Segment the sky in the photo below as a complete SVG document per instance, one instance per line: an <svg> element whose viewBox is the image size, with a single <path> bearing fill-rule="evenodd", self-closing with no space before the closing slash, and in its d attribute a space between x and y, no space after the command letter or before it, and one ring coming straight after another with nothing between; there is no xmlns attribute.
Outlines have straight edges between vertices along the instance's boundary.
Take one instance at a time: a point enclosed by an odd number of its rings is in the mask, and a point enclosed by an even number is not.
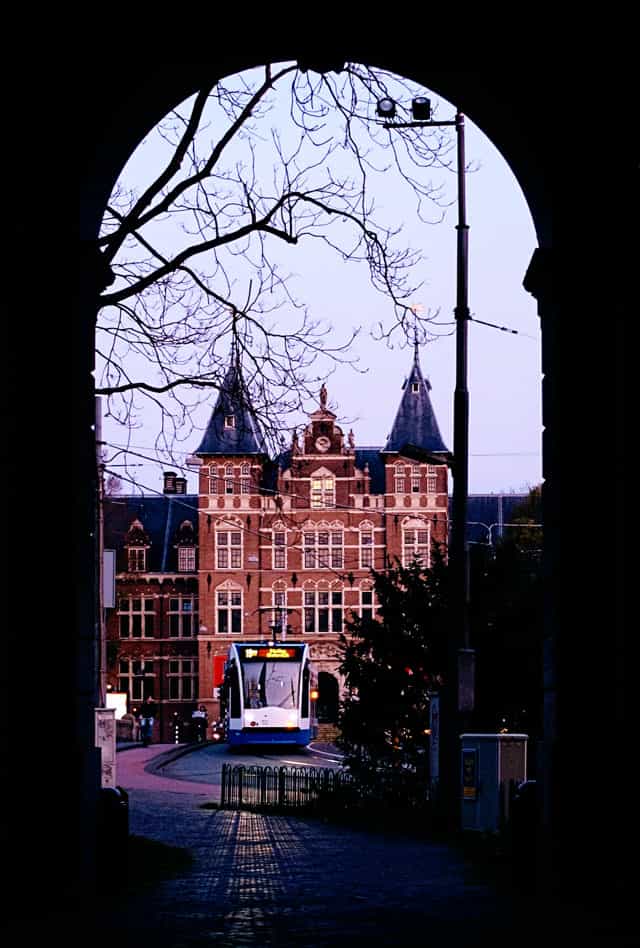
<svg viewBox="0 0 640 948"><path fill-rule="evenodd" d="M468 332L469 444L469 493L524 492L541 481L541 373L540 330L535 301L521 286L536 243L533 221L514 175L496 148L467 115L466 120L466 158L471 170L466 174L467 216L469 227L469 305L472 318ZM367 267L344 261L318 240L277 249L282 266L292 274L291 286L332 329L330 341L345 339L353 328L360 328L353 353L358 359L358 372L346 365L336 367L326 381L330 406L346 432L353 428L356 446L383 446L390 432L413 358L413 347L397 341L391 346L372 337L377 323L390 321L390 302L370 285ZM415 269L415 282L424 282L410 302L437 316L439 336L420 347L420 364L432 387L430 397L445 445L453 450L453 400L455 385L455 342L453 319L456 289L456 177L452 171L432 172L437 184L442 182L448 206L442 223L425 223L416 215L414 198L392 173L382 175L375 195L378 212L403 227L402 237L424 257ZM177 463L197 448L201 435L194 431L169 462L165 457L151 463L136 455L156 458L153 448L158 422L151 412L142 412L128 439L132 454L124 455L114 447L126 443L125 431L110 418L102 420L108 469L137 481L138 486L122 481L123 493L162 491L162 470L177 470L187 476L189 493L196 490L195 474ZM140 191L162 165L168 150L162 139L152 132L133 154L120 179L126 186ZM455 106L423 89L437 106L437 118L448 119L455 115ZM198 425L205 427L217 396L214 391L198 414ZM169 247L180 242L168 223L162 237ZM287 116L274 108L274 122L284 124ZM483 325L473 319L505 327L509 332ZM286 314L281 313L281 326L286 326Z"/></svg>

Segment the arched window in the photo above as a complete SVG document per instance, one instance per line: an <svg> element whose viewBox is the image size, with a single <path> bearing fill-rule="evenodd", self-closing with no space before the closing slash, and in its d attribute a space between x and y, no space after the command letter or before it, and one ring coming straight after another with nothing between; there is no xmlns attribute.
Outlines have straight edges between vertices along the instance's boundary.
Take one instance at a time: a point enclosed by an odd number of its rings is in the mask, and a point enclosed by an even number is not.
<svg viewBox="0 0 640 948"><path fill-rule="evenodd" d="M215 535L216 549L216 568L221 570L242 568L243 562L243 532L240 525L222 522L216 525Z"/></svg>
<svg viewBox="0 0 640 948"><path fill-rule="evenodd" d="M342 569L344 560L344 533L341 525L337 525L332 528L321 524L317 530L304 529L303 533L303 541L304 569L326 568Z"/></svg>
<svg viewBox="0 0 640 948"><path fill-rule="evenodd" d="M339 633L343 631L343 589L312 589L306 588L303 594L304 598L303 618L305 634L327 633Z"/></svg>
<svg viewBox="0 0 640 948"><path fill-rule="evenodd" d="M428 522L420 519L411 519L403 522L402 529L402 541L403 563L405 567L416 561L426 568L430 567L430 530Z"/></svg>
<svg viewBox="0 0 640 948"><path fill-rule="evenodd" d="M273 525L272 534L272 569L285 569L287 564L286 529L282 523L278 523Z"/></svg>
<svg viewBox="0 0 640 948"><path fill-rule="evenodd" d="M232 465L228 464L225 468L225 494L234 494L234 480L233 475L234 473Z"/></svg>
<svg viewBox="0 0 640 948"><path fill-rule="evenodd" d="M369 523L362 523L360 529L360 568L372 568L374 564L374 535L373 526Z"/></svg>
<svg viewBox="0 0 640 948"><path fill-rule="evenodd" d="M242 635L242 589L230 585L226 585L216 590L216 632L221 635Z"/></svg>
<svg viewBox="0 0 640 948"><path fill-rule="evenodd" d="M240 478L241 492L243 494L250 494L250 481L251 469L249 463L244 463L241 467L241 480Z"/></svg>

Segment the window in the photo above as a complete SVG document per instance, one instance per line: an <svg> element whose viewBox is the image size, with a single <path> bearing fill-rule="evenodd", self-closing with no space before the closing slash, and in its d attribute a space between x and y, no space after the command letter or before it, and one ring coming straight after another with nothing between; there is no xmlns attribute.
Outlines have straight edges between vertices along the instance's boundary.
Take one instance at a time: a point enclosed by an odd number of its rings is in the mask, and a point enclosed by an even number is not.
<svg viewBox="0 0 640 948"><path fill-rule="evenodd" d="M217 591L217 630L218 634L227 635L242 635L242 592L238 589L225 589Z"/></svg>
<svg viewBox="0 0 640 948"><path fill-rule="evenodd" d="M370 530L362 530L360 533L360 568L371 568L373 565L373 532Z"/></svg>
<svg viewBox="0 0 640 948"><path fill-rule="evenodd" d="M283 591L273 591L273 607L271 624L277 626L279 630L281 629L284 621L285 630L286 632L286 593Z"/></svg>
<svg viewBox="0 0 640 948"><path fill-rule="evenodd" d="M225 494L233 494L234 492L233 466L228 464L225 468Z"/></svg>
<svg viewBox="0 0 640 948"><path fill-rule="evenodd" d="M195 572L195 547L178 547L178 570L182 572Z"/></svg>
<svg viewBox="0 0 640 948"><path fill-rule="evenodd" d="M273 569L282 569L286 568L286 531L274 530L273 533Z"/></svg>
<svg viewBox="0 0 640 948"><path fill-rule="evenodd" d="M141 701L148 696L154 696L155 677L154 662L147 660L126 660L120 659L119 664L118 687L119 691L126 692L130 701Z"/></svg>
<svg viewBox="0 0 640 948"><path fill-rule="evenodd" d="M338 633L343 631L343 591L304 591L304 631L309 634L330 632Z"/></svg>
<svg viewBox="0 0 640 948"><path fill-rule="evenodd" d="M417 394L419 393L419 389L420 387L418 382L413 382L412 385L412 393Z"/></svg>
<svg viewBox="0 0 640 948"><path fill-rule="evenodd" d="M411 493L420 493L420 484L421 480L419 472L412 472L411 479Z"/></svg>
<svg viewBox="0 0 640 948"><path fill-rule="evenodd" d="M128 572L144 572L146 568L146 548L142 547L128 547Z"/></svg>
<svg viewBox="0 0 640 948"><path fill-rule="evenodd" d="M395 474L394 478L395 482L394 489L395 493L405 493L405 475L404 468L400 467L395 467Z"/></svg>
<svg viewBox="0 0 640 948"><path fill-rule="evenodd" d="M343 566L343 530L323 530L315 532L304 532L303 537L304 565L305 569L332 567L340 570Z"/></svg>
<svg viewBox="0 0 640 948"><path fill-rule="evenodd" d="M175 700L192 700L196 698L197 694L196 660L192 659L171 659L168 664L168 671L167 675L168 687L168 698Z"/></svg>
<svg viewBox="0 0 640 948"><path fill-rule="evenodd" d="M235 428L235 415L225 415L224 424L224 428L231 429Z"/></svg>
<svg viewBox="0 0 640 948"><path fill-rule="evenodd" d="M311 508L331 508L335 506L335 481L333 477L311 477L311 497L310 504Z"/></svg>
<svg viewBox="0 0 640 948"><path fill-rule="evenodd" d="M408 566L415 560L421 563L423 567L429 567L429 529L425 524L418 528L413 528L412 526L403 528L403 565Z"/></svg>
<svg viewBox="0 0 640 948"><path fill-rule="evenodd" d="M171 638L190 637L197 635L198 627L198 598L193 596L180 596L169 599L169 607L168 611L169 621L169 633Z"/></svg>
<svg viewBox="0 0 640 948"><path fill-rule="evenodd" d="M429 465L427 469L427 493L437 493L437 467L433 465Z"/></svg>
<svg viewBox="0 0 640 948"><path fill-rule="evenodd" d="M362 589L360 592L360 616L364 619L373 619L373 590Z"/></svg>
<svg viewBox="0 0 640 948"><path fill-rule="evenodd" d="M119 618L120 638L152 638L154 634L155 602L153 598L138 598L130 597L120 599L118 612Z"/></svg>
<svg viewBox="0 0 640 948"><path fill-rule="evenodd" d="M217 557L217 569L237 569L242 567L242 530L217 530L216 535Z"/></svg>
<svg viewBox="0 0 640 948"><path fill-rule="evenodd" d="M243 464L241 467L241 482L240 480L242 494L250 494L250 464Z"/></svg>

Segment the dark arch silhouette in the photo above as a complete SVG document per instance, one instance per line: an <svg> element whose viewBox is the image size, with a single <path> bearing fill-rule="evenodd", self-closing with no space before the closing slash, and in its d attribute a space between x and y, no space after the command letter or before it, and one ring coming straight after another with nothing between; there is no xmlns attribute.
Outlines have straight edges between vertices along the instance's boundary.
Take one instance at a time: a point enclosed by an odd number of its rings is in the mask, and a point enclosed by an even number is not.
<svg viewBox="0 0 640 948"><path fill-rule="evenodd" d="M318 685L319 695L317 703L317 715L319 723L326 723L337 724L338 720L339 704L339 687L338 682L334 675L321 671L318 675Z"/></svg>
<svg viewBox="0 0 640 948"><path fill-rule="evenodd" d="M423 83L456 105L487 134L508 161L524 192L540 243L523 282L538 301L543 343L543 447L546 597L544 670L540 670L547 727L541 752L544 821L540 837L544 875L553 885L564 879L602 904L616 878L617 846L627 830L619 794L628 791L632 652L622 608L624 527L626 519L623 456L625 395L622 385L626 319L637 307L632 262L637 191L637 153L629 117L636 113L627 66L601 68L598 92L578 85L584 71L568 63L565 79L548 71L543 49L534 69L508 73L429 70L426 52L412 53L399 36L386 39L384 57L363 39L350 45L328 40L324 54L379 65ZM19 794L9 789L13 851L8 904L19 911L22 893L30 891L35 853L49 889L39 893L41 907L92 884L95 854L90 842L95 818L98 754L92 745L95 670L94 551L96 473L93 441L92 346L97 296L108 280L94 244L107 196L133 149L167 111L194 91L203 76L228 75L266 60L297 59L298 45L266 36L260 55L225 53L210 63L159 63L133 71L104 68L88 59L75 70L73 95L56 90L56 76L39 77L30 61L23 62L14 90L18 108L11 131L16 154L4 219L9 249L3 291L7 396L5 529L8 545L7 599L13 607L6 624L12 668L22 669L8 681L9 707L23 714L19 733L11 726L6 756L23 776ZM597 188L598 169L589 164L598 117L617 137L610 167L616 194L602 194ZM49 129L37 120L34 95L25 80L29 73L37 86L62 103ZM597 546L593 534L595 469L607 472L602 504L609 530ZM560 250L552 244L552 219L564 216L571 226ZM598 775L598 820L584 776L596 759ZM52 727L43 735L43 703L56 709ZM40 736L36 750L19 739L23 731ZM69 200L79 184L79 220ZM43 215L43 199L49 194L55 214ZM584 859L584 826L589 826L589 859ZM607 866L606 878L592 871L595 861ZM66 872L59 872L60 854L66 854ZM73 154L71 180L65 166ZM67 288L76 286L72 307Z"/></svg>

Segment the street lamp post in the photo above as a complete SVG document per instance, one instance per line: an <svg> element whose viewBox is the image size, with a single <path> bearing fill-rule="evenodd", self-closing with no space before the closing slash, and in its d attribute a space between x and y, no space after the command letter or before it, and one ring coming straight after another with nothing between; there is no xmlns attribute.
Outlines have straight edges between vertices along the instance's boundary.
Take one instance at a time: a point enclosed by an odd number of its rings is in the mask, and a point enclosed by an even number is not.
<svg viewBox="0 0 640 948"><path fill-rule="evenodd" d="M465 162L465 116L458 110L453 121L435 121L431 120L431 103L427 97L416 97L412 102L413 122L395 122L396 104L391 98L380 99L376 113L385 120L383 127L387 129L455 126L457 142L457 208L456 304L454 311L456 326L456 380L454 398L453 490L451 536L449 558L452 576L453 604L455 612L454 635L450 644L450 681L443 698L443 753L441 781L445 806L449 805L448 819L456 821L455 805L459 796L457 733L467 729L468 713L474 709L474 680L475 676L474 653L470 646L469 621L469 587L468 550L465 537L468 499L469 416L468 367L467 359L469 310L468 303L468 227L466 215Z"/></svg>
<svg viewBox="0 0 640 948"><path fill-rule="evenodd" d="M457 689L457 707L460 712L472 711L474 706L473 653L470 647L469 620L469 574L467 566L468 553L465 538L468 498L469 418L468 365L468 323L470 316L468 301L468 227L466 215L465 160L465 123L463 114L458 110L454 120L438 121L431 120L431 104L428 98L420 96L412 101L413 122L384 122L383 127L389 130L416 127L455 126L457 142L457 195L458 217L457 223L456 304L454 311L456 326L456 380L454 398L453 490L451 536L449 555L453 577L454 601L457 612L456 635L458 650ZM377 114L383 118L395 119L396 103L388 97L378 101Z"/></svg>

